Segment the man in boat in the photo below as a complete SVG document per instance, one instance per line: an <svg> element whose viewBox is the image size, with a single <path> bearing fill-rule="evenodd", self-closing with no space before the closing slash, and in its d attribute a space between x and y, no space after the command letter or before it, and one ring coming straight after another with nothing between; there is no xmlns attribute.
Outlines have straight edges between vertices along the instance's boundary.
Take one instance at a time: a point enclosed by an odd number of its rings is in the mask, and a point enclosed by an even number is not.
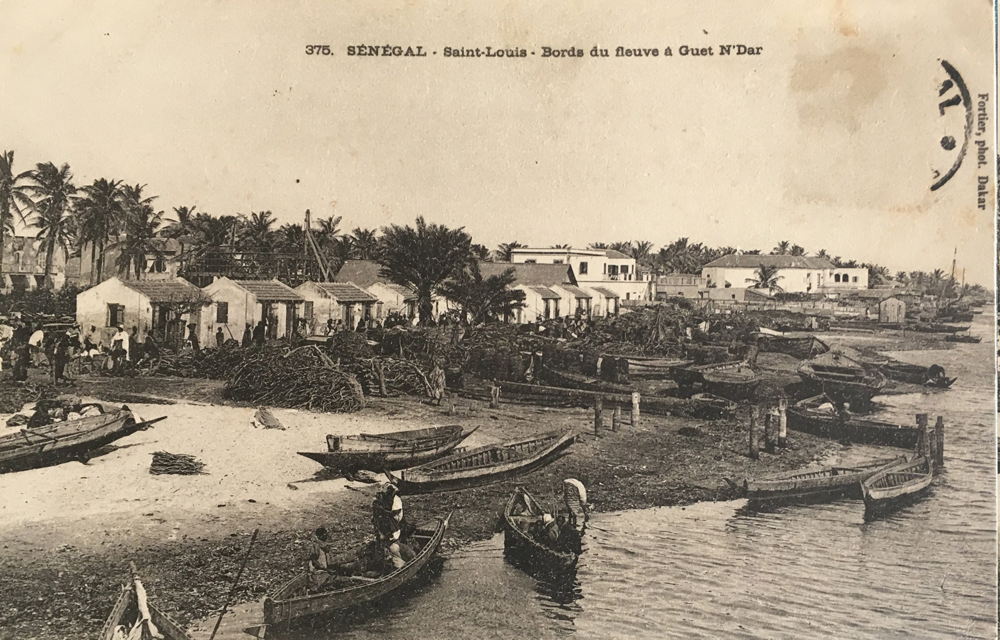
<svg viewBox="0 0 1000 640"><path fill-rule="evenodd" d="M414 552L402 540L402 533L404 526L402 501L395 486L390 484L385 490L377 494L372 504L372 521L377 540L385 551L385 564L384 571L389 572L400 568L415 556Z"/></svg>

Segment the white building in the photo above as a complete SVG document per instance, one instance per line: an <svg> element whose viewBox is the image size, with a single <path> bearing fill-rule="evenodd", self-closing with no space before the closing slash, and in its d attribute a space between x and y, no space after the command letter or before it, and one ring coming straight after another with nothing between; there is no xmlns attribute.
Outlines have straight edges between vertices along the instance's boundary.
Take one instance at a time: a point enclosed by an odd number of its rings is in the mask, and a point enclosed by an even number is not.
<svg viewBox="0 0 1000 640"><path fill-rule="evenodd" d="M209 308L203 311L198 322L199 338L203 346L213 344L216 331L221 327L225 339L241 340L246 326L254 328L260 320L266 319L268 324L268 338L286 338L299 316L299 307L305 300L291 288L277 280L232 280L222 276L202 290L213 301Z"/></svg>
<svg viewBox="0 0 1000 640"><path fill-rule="evenodd" d="M401 314L408 318L413 318L417 313L417 295L413 290L391 282L380 274L381 266L376 262L369 260L346 260L334 279L337 283L351 283L373 295L378 299L373 314L375 318L383 319L393 312ZM435 294L432 297L432 314L435 319L443 312L448 311L448 305L443 296Z"/></svg>
<svg viewBox="0 0 1000 640"><path fill-rule="evenodd" d="M591 290L596 286L612 291L622 300L651 300L651 279L639 270L635 259L615 250L546 249L542 248L518 248L511 251L511 262L515 264L565 264L571 267L578 286Z"/></svg>
<svg viewBox="0 0 1000 640"><path fill-rule="evenodd" d="M761 266L777 269L777 284L786 293L831 293L857 291L868 288L868 272L866 268L837 268L826 258L802 256L774 255L729 254L703 266L702 275L706 279L708 288L749 288L757 278Z"/></svg>
<svg viewBox="0 0 1000 640"><path fill-rule="evenodd" d="M374 317L374 309L379 300L376 296L351 283L318 283L309 281L295 288L295 292L305 299L303 315L311 335L323 335L330 319L334 325L341 320L345 328L354 329L362 317L367 321Z"/></svg>

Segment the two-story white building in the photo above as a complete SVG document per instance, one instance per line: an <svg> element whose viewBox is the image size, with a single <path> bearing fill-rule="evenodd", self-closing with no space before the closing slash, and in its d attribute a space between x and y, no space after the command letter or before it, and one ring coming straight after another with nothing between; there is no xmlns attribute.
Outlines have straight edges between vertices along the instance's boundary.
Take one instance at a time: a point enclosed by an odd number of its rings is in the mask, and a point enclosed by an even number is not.
<svg viewBox="0 0 1000 640"><path fill-rule="evenodd" d="M518 248L511 251L511 262L515 264L565 264L571 267L578 286L591 291L591 296L595 286L616 294L622 301L635 300L651 300L651 279L639 270L635 259L615 250L595 250L540 248Z"/></svg>
<svg viewBox="0 0 1000 640"><path fill-rule="evenodd" d="M776 269L777 283L785 293L832 293L856 291L868 288L868 272L866 268L837 268L826 258L804 256L776 255L729 254L705 265L702 270L702 276L706 279L708 288L752 288L761 267Z"/></svg>

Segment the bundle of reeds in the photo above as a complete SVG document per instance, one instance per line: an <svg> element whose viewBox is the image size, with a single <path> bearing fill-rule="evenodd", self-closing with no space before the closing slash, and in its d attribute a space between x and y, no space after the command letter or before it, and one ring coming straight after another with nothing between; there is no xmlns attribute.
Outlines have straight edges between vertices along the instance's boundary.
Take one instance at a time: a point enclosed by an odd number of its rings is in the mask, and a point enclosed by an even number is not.
<svg viewBox="0 0 1000 640"><path fill-rule="evenodd" d="M174 454L163 451L157 451L152 454L153 458L150 470L150 474L195 475L206 473L204 472L205 465L193 456L184 454Z"/></svg>

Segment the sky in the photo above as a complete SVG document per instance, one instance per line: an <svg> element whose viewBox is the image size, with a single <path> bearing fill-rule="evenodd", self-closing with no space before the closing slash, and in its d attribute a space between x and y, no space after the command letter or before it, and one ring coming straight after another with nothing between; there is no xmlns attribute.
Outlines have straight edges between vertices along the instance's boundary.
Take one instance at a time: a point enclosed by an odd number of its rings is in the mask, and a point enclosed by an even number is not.
<svg viewBox="0 0 1000 640"><path fill-rule="evenodd" d="M411 223L417 217L465 229L487 247L514 240L533 246L647 239L659 247L681 237L715 246L770 250L780 239L898 270L950 270L954 251L968 281L991 285L994 271L994 93L992 3L935 1L614 2L493 3L488 7L443 0L304 2L250 0L92 1L0 0L0 149L14 149L16 170L42 162L69 163L80 185L101 177L146 185L166 214L182 204L217 215L271 210L281 222L300 222L307 208L315 217L342 216L344 229ZM958 152L941 147L945 135L964 140L964 107L939 110L943 58L959 71L973 97L988 93L989 133L972 139L962 167L946 185L931 192L935 169L943 174ZM421 45L430 54L421 58L348 57L348 45ZM443 49L486 46L525 49L524 58L445 58ZM717 55L725 43L762 47L759 55ZM615 57L616 46L658 49L658 57ZM542 57L543 47L583 49L584 57ZM988 178L986 209L977 209L977 176ZM988 143L987 166L977 167L975 139ZM712 56L680 56L680 47L713 48ZM329 45L333 55L306 55L309 44ZM609 49L609 58L589 57L593 46Z"/></svg>

